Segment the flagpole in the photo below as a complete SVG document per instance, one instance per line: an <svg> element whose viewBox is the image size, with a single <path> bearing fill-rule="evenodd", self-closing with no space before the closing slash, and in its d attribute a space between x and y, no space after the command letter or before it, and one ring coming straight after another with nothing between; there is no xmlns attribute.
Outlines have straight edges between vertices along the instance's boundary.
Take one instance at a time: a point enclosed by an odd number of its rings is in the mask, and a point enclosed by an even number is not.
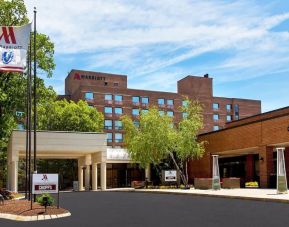
<svg viewBox="0 0 289 227"><path fill-rule="evenodd" d="M36 61L36 37L37 33L36 28L36 13L37 15L36 7L34 7L34 173L37 173L37 162L36 164L37 151L36 147L37 145L36 141L37 133L36 135L37 131L36 133L37 127L37 97L36 92L37 80L36 82L37 77L36 72L37 74ZM36 196L34 196L34 203L36 199Z"/></svg>
<svg viewBox="0 0 289 227"><path fill-rule="evenodd" d="M29 103L29 111L28 109L29 122L28 129L29 133L28 138L29 136L28 143L29 141L28 147L29 159L28 163L29 185L29 200L32 200L32 190L31 192L32 187L31 170L31 130L32 126L31 117L32 102L31 98L32 94L31 96L32 91L31 86L32 77L31 73L32 67L31 59L32 43L31 34L30 36L30 43L29 60L29 90L28 95Z"/></svg>
<svg viewBox="0 0 289 227"><path fill-rule="evenodd" d="M28 53L27 64L27 73L26 71L27 79L27 88L26 105L26 148L25 165L25 199L28 199L28 164L28 153L29 129L29 96L28 98L29 90L29 70L30 72L29 65L29 55Z"/></svg>

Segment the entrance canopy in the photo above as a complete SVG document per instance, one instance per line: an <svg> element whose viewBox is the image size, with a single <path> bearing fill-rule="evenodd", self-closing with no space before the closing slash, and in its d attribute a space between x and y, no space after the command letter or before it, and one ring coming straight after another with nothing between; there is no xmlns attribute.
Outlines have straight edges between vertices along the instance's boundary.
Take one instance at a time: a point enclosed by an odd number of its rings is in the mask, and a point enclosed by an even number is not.
<svg viewBox="0 0 289 227"><path fill-rule="evenodd" d="M37 131L37 159L77 159L80 166L88 165L92 163L99 163L106 162L106 152L107 146L105 133L70 132L50 131ZM8 176L7 189L13 191L17 191L18 187L18 164L19 158L25 158L26 152L26 131L13 131L9 141L8 152ZM33 147L33 139L31 143L32 145L32 159L34 154Z"/></svg>

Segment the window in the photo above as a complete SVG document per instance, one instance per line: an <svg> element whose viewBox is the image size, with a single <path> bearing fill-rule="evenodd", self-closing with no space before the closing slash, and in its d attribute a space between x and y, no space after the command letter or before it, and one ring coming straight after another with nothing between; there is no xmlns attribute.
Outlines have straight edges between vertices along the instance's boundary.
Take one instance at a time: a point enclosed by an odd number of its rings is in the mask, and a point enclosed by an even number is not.
<svg viewBox="0 0 289 227"><path fill-rule="evenodd" d="M123 112L122 113L122 108L121 107L117 107L114 109L114 113L117 114L122 114Z"/></svg>
<svg viewBox="0 0 289 227"><path fill-rule="evenodd" d="M138 96L133 96L132 99L133 104L139 104L140 100L140 97Z"/></svg>
<svg viewBox="0 0 289 227"><path fill-rule="evenodd" d="M140 113L144 114L148 113L149 110L148 109L144 109L140 111L142 112Z"/></svg>
<svg viewBox="0 0 289 227"><path fill-rule="evenodd" d="M159 113L160 116L163 116L164 115L164 111L160 110Z"/></svg>
<svg viewBox="0 0 289 227"><path fill-rule="evenodd" d="M219 126L218 125L214 125L213 130L215 131L219 130Z"/></svg>
<svg viewBox="0 0 289 227"><path fill-rule="evenodd" d="M107 86L108 84L108 82L104 82L104 86Z"/></svg>
<svg viewBox="0 0 289 227"><path fill-rule="evenodd" d="M85 95L85 100L93 100L93 92L86 92Z"/></svg>
<svg viewBox="0 0 289 227"><path fill-rule="evenodd" d="M104 110L105 114L112 114L112 107L104 107Z"/></svg>
<svg viewBox="0 0 289 227"><path fill-rule="evenodd" d="M122 130L123 129L122 122L123 121L117 120L116 120L114 125L116 130Z"/></svg>
<svg viewBox="0 0 289 227"><path fill-rule="evenodd" d="M89 108L94 108L94 106L93 105L89 105L88 104Z"/></svg>
<svg viewBox="0 0 289 227"><path fill-rule="evenodd" d="M120 84L117 83L112 84L116 87Z"/></svg>
<svg viewBox="0 0 289 227"><path fill-rule="evenodd" d="M133 123L135 127L139 127L140 126L140 122L136 120L134 120Z"/></svg>
<svg viewBox="0 0 289 227"><path fill-rule="evenodd" d="M226 110L229 112L230 110L231 112L232 106L231 104L227 104L226 106Z"/></svg>
<svg viewBox="0 0 289 227"><path fill-rule="evenodd" d="M107 129L112 129L112 120L105 120L104 124L105 122L104 128Z"/></svg>
<svg viewBox="0 0 289 227"><path fill-rule="evenodd" d="M240 105L236 104L234 106L234 111L235 119L238 120L239 120L239 106Z"/></svg>
<svg viewBox="0 0 289 227"><path fill-rule="evenodd" d="M107 133L107 142L112 142L112 133Z"/></svg>
<svg viewBox="0 0 289 227"><path fill-rule="evenodd" d="M218 114L214 114L213 117L214 121L218 121L219 119L219 115Z"/></svg>
<svg viewBox="0 0 289 227"><path fill-rule="evenodd" d="M111 101L112 99L112 94L105 94L105 100L107 101Z"/></svg>
<svg viewBox="0 0 289 227"><path fill-rule="evenodd" d="M227 122L232 121L232 116L231 115L227 115L226 118Z"/></svg>
<svg viewBox="0 0 289 227"><path fill-rule="evenodd" d="M175 116L174 115L174 112L172 111L167 111L167 115L171 117Z"/></svg>
<svg viewBox="0 0 289 227"><path fill-rule="evenodd" d="M123 98L123 96L121 95L115 95L114 98L114 100L118 102L122 102Z"/></svg>
<svg viewBox="0 0 289 227"><path fill-rule="evenodd" d="M174 105L174 100L170 99L167 100L167 105L172 106Z"/></svg>
<svg viewBox="0 0 289 227"><path fill-rule="evenodd" d="M213 103L213 108L214 110L218 110L219 108L219 103Z"/></svg>
<svg viewBox="0 0 289 227"><path fill-rule="evenodd" d="M138 116L139 114L139 109L132 109L132 115L134 116Z"/></svg>
<svg viewBox="0 0 289 227"><path fill-rule="evenodd" d="M182 102L182 106L187 107L189 103L188 100L183 100Z"/></svg>
<svg viewBox="0 0 289 227"><path fill-rule="evenodd" d="M122 133L115 133L115 142L123 142L123 137Z"/></svg>
<svg viewBox="0 0 289 227"><path fill-rule="evenodd" d="M158 105L162 105L161 106L165 104L165 99L161 98L159 98L158 101Z"/></svg>
<svg viewBox="0 0 289 227"><path fill-rule="evenodd" d="M183 111L182 116L183 118L187 118L188 117L188 113L184 112Z"/></svg>
<svg viewBox="0 0 289 227"><path fill-rule="evenodd" d="M141 101L143 104L148 104L149 102L149 98L147 97L143 97L142 96Z"/></svg>
<svg viewBox="0 0 289 227"><path fill-rule="evenodd" d="M19 123L17 126L17 129L20 130L24 130L25 128L23 123Z"/></svg>

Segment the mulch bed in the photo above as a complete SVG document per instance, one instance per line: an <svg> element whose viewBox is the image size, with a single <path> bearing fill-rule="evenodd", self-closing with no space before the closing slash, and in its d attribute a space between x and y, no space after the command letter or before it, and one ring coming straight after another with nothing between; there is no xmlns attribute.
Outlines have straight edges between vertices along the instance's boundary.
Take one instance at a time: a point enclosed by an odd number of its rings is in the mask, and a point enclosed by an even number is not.
<svg viewBox="0 0 289 227"><path fill-rule="evenodd" d="M5 201L4 205L0 204L0 213L12 214L16 215L27 216L48 215L55 215L67 213L68 211L62 208L57 209L57 207L53 206L48 206L45 214L45 208L37 203L33 203L32 210L29 208L31 208L30 201L26 200L7 200L9 201Z"/></svg>

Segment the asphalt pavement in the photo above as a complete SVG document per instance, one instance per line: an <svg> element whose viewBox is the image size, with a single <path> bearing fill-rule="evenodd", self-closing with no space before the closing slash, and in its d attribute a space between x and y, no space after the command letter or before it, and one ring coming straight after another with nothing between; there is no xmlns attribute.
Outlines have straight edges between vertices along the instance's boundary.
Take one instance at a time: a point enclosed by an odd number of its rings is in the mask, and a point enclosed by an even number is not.
<svg viewBox="0 0 289 227"><path fill-rule="evenodd" d="M172 226L176 227L197 226L205 227L208 226L221 227L228 226L233 227L240 226L272 226L276 227L281 226L289 226L289 204L283 203L245 200L236 199L218 198L202 196L145 193L139 192L85 192L61 193L61 207L68 209L73 216L64 218L45 221L31 222L18 222L0 219L0 227L16 227L20 226L35 227L33 226L50 227L71 227L75 226L82 227L115 227L113 226L122 227L168 227Z"/></svg>

